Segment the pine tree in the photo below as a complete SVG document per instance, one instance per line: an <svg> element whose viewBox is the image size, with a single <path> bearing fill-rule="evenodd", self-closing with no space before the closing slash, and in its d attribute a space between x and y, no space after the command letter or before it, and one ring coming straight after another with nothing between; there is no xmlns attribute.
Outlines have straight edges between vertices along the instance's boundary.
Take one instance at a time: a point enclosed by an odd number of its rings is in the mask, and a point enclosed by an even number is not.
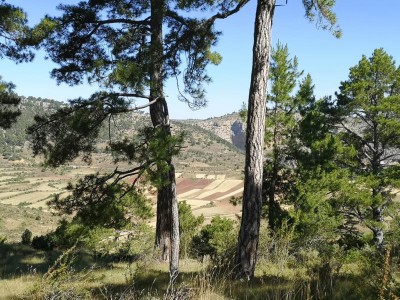
<svg viewBox="0 0 400 300"><path fill-rule="evenodd" d="M317 100L314 95L314 87L311 76L307 75L301 83L296 96L299 107L298 128L295 141L291 150L291 155L296 164L293 177L293 188L290 195L291 202L294 206L296 218L296 231L298 235L298 242L303 248L317 250L320 254L322 259L329 259L323 256L332 255L335 242L340 241L345 244L346 233L343 226L344 217L340 209L340 202L347 189L351 189L349 173L346 167L353 154L352 147L344 147L336 131L335 119L330 116L334 105L330 96Z"/></svg>
<svg viewBox="0 0 400 300"><path fill-rule="evenodd" d="M154 131L146 134L159 138L158 142L151 140L162 149L143 165L148 169L155 164L156 184L158 189L157 206L156 244L161 250L163 259L170 259L170 273L172 279L177 274L179 254L179 228L174 166L171 159L179 145L172 136L167 102L164 92L164 83L169 78L182 76L183 88L180 99L195 107L205 106L205 92L203 83L210 81L204 69L210 63L218 64L221 59L219 54L211 52L211 48L216 42L219 34L214 27L214 22L218 19L223 19L238 11L249 0L233 1L179 1L157 0L145 1L115 0L109 1L91 0L81 2L76 5L59 5L64 15L56 18L47 17L33 30L32 43L43 40L42 44L46 49L50 58L60 66L52 71L52 75L57 81L75 85L81 83L85 78L90 82L97 82L105 91L92 96L89 100L72 101L73 112L65 111L58 114L59 118L81 111L75 121L85 123L79 129L76 123L66 124L67 128L76 130L76 134L72 134L68 140L56 133L51 136L60 138L58 145L59 154L47 156L55 158L55 164L63 162L77 156L80 150L89 154L93 149L93 144L98 131L99 124L110 119L115 114L127 113L133 109L134 100L147 99ZM31 129L36 141L34 147L37 153L44 152L48 154L56 149L48 140L52 133L48 132L55 125L47 126L51 119L39 120L36 127ZM131 160L135 158L136 144L126 141L113 146ZM187 13L194 10L216 10L215 14L206 19L190 17ZM143 172L136 169L120 174L113 174L119 178ZM77 150L65 149L66 141L77 144ZM183 57L187 58L184 72L182 69Z"/></svg>
<svg viewBox="0 0 400 300"><path fill-rule="evenodd" d="M400 181L398 176L400 169L397 163L400 156L400 67L396 66L394 59L382 49L376 49L370 58L363 56L357 65L350 68L349 79L341 83L340 91L337 95L337 106L336 111L339 121L343 143L354 148L356 153L353 162L349 167L353 177L353 184L358 193L342 204L347 208L347 213L359 221L372 231L375 244L378 249L383 251L385 241L384 237L385 229L385 216L392 204L396 189L400 188Z"/></svg>
<svg viewBox="0 0 400 300"><path fill-rule="evenodd" d="M258 0L255 21L252 69L248 101L246 143L245 174L241 225L238 240L238 244L236 256L237 274L238 278L245 278L249 279L253 277L257 258L257 252L261 214L262 198L262 180L264 152L263 153L264 141L265 117L267 80L269 76L270 52L273 16L276 4L276 0ZM312 21L317 20L317 23L321 28L330 30L335 36L340 36L340 31L336 27L336 17L332 10L335 0L303 0L307 18Z"/></svg>
<svg viewBox="0 0 400 300"><path fill-rule="evenodd" d="M289 58L289 52L288 47L279 43L272 51L270 72L271 90L267 98L266 127L265 137L266 151L266 160L264 164L264 180L263 187L265 191L268 203L268 218L270 229L274 231L279 228L283 213L277 198L284 200L285 194L290 188L290 179L293 167L290 155L290 149L296 134L297 126L296 114L298 114L296 99L292 94L297 84L297 80L303 73L297 70L298 63L297 57Z"/></svg>

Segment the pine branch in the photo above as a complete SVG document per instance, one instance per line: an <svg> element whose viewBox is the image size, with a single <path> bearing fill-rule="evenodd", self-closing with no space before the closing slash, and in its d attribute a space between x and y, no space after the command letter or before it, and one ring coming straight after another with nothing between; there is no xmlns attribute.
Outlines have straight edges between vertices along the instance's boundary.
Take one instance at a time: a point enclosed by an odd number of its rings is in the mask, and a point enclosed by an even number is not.
<svg viewBox="0 0 400 300"><path fill-rule="evenodd" d="M123 23L121 24L140 25L150 25L150 17L147 18L143 20L134 20L122 18L110 19L107 20L93 21L86 22L86 23L91 24L96 24L100 26L103 25L114 24Z"/></svg>
<svg viewBox="0 0 400 300"><path fill-rule="evenodd" d="M218 19L224 19L236 13L247 4L250 0L241 0L236 6L234 9L226 11L227 12L222 13L218 13L209 18L206 22L208 23L212 23L209 25L211 25Z"/></svg>

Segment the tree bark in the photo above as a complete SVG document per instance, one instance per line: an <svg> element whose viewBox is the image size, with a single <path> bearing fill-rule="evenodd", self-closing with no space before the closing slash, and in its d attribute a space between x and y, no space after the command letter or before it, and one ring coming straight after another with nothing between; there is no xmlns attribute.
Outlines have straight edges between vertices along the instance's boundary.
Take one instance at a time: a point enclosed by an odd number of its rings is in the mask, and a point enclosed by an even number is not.
<svg viewBox="0 0 400 300"><path fill-rule="evenodd" d="M241 224L236 255L237 277L251 279L254 275L255 266L256 264L262 201L262 190L263 158L266 105L266 92L270 59L270 48L271 41L272 23L275 5L275 0L258 0L255 21L253 53L253 62L248 103L246 148L244 189Z"/></svg>
<svg viewBox="0 0 400 300"><path fill-rule="evenodd" d="M161 175L163 180L163 186L158 187L157 202L156 242L156 246L161 250L161 258L164 260L170 260L170 274L171 278L175 278L178 273L179 265L179 230L178 207L176 191L175 168L172 162L172 153L166 160L168 167L168 171ZM150 101L159 98L156 102L150 106L150 114L153 126L161 128L164 132L164 139L171 135L171 131L167 103L164 96L163 89L163 43L162 28L165 5L164 0L151 0L151 48L152 58L150 92Z"/></svg>

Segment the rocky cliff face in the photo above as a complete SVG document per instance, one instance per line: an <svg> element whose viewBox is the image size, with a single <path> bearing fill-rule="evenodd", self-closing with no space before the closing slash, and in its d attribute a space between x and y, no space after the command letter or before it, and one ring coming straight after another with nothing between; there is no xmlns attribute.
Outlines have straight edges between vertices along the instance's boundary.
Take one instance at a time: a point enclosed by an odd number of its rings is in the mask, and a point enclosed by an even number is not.
<svg viewBox="0 0 400 300"><path fill-rule="evenodd" d="M233 144L240 149L244 151L245 149L246 134L245 133L245 126L242 122L241 120L236 120L231 126L231 133L232 131L231 139Z"/></svg>
<svg viewBox="0 0 400 300"><path fill-rule="evenodd" d="M193 120L187 121L201 127L212 132L223 139L231 143L243 151L245 147L245 126L242 121L238 113L233 113L223 116L219 117L215 117L203 120Z"/></svg>

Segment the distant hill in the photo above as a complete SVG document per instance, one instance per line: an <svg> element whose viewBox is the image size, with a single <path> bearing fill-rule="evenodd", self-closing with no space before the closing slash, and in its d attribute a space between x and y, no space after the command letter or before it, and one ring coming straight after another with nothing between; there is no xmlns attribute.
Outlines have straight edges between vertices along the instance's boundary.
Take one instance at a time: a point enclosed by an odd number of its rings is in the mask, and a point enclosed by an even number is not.
<svg viewBox="0 0 400 300"><path fill-rule="evenodd" d="M175 120L171 121L173 131L177 133L184 131L186 136L184 147L179 156L175 158L177 171L185 176L202 176L197 174L222 175L232 177L240 177L244 162L244 135L241 122L237 112L225 116L201 120ZM23 97L20 105L21 115L11 129L5 130L0 129L0 153L5 159L14 160L26 159L31 160L29 149L29 138L26 134L26 128L33 124L34 115L42 115L56 110L66 104L54 100L30 97ZM151 124L149 115L140 111L122 115L114 120L115 126L111 132L112 137L132 136L139 128ZM99 145L110 138L108 128L104 128L99 137ZM94 160L94 164L106 163L103 159ZM107 163L112 163L110 158Z"/></svg>
<svg viewBox="0 0 400 300"><path fill-rule="evenodd" d="M213 133L223 139L231 143L241 150L245 150L245 126L238 113L233 113L218 117L214 117L203 120L196 120L192 119L188 120L183 120L180 122L188 124L193 124L198 126Z"/></svg>

